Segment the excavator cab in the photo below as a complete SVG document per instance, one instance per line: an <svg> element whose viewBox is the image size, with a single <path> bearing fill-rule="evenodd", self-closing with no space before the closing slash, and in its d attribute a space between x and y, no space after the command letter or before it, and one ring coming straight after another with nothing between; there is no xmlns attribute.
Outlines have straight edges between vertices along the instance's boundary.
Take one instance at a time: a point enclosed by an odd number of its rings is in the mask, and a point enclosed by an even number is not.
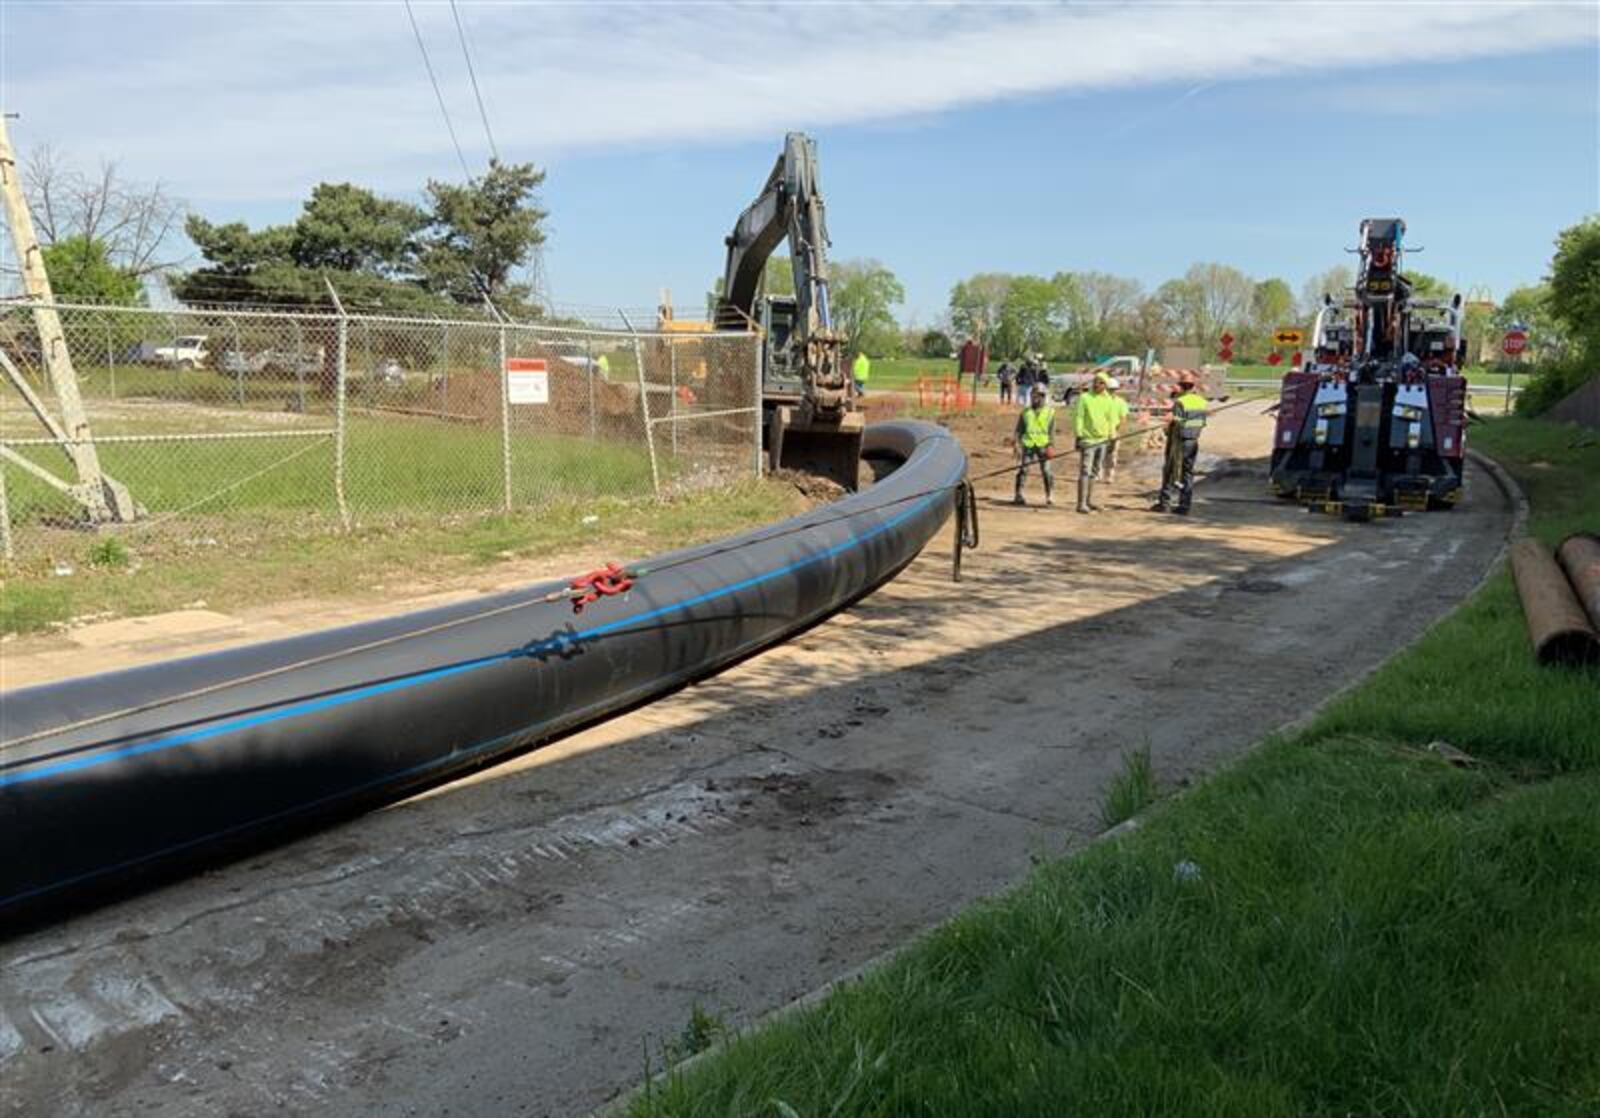
<svg viewBox="0 0 1600 1118"><path fill-rule="evenodd" d="M840 409L833 420L817 414L806 397L804 357L796 348L795 325L797 302L793 297L769 296L761 301L759 322L762 329L762 387L764 422L763 441L771 468L793 470L829 479L848 491L857 489L865 415L849 407Z"/></svg>

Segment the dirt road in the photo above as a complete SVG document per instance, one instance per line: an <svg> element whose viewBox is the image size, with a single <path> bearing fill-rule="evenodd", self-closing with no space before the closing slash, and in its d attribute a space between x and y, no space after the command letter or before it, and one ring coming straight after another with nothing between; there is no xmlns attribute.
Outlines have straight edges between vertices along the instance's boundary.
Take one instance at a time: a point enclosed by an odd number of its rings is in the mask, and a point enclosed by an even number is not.
<svg viewBox="0 0 1600 1118"><path fill-rule="evenodd" d="M986 489L983 549L967 557L965 582L950 584L948 534L893 584L829 622L712 680L472 779L248 860L0 946L0 1109L33 1115L316 1113L320 1115L579 1114L635 1084L698 1007L746 1023L1027 874L1031 858L1073 849L1098 831L1099 801L1125 750L1148 745L1165 786L1192 781L1372 666L1439 616L1474 585L1500 546L1510 515L1493 482L1475 472L1460 510L1354 526L1262 501L1261 461L1231 464L1204 484L1192 519L1147 514L1136 476L1125 477L1102 515L1003 506L1004 481ZM1221 416L1207 436L1208 459L1260 454L1272 430L1254 405ZM987 435L974 446L976 472L1003 460Z"/></svg>

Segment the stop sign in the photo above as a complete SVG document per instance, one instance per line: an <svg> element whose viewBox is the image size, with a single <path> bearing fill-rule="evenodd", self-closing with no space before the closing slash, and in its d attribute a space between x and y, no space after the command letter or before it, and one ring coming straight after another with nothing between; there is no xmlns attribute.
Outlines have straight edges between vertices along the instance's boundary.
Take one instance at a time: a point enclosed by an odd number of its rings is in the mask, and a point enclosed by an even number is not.
<svg viewBox="0 0 1600 1118"><path fill-rule="evenodd" d="M1275 366L1282 362L1282 355L1275 351L1268 355L1266 359L1269 365Z"/></svg>
<svg viewBox="0 0 1600 1118"><path fill-rule="evenodd" d="M1231 348L1225 346L1218 351L1218 358L1225 362L1231 361L1233 356L1233 352Z"/></svg>
<svg viewBox="0 0 1600 1118"><path fill-rule="evenodd" d="M1516 356L1525 351L1529 337L1525 331L1513 329L1506 332L1503 339L1502 346L1503 352L1508 356Z"/></svg>

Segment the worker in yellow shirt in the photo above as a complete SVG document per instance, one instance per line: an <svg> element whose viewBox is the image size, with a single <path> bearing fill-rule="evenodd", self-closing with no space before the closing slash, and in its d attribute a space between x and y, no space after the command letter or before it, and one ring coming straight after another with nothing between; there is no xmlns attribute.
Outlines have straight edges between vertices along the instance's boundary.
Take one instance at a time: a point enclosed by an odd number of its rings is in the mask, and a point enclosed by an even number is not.
<svg viewBox="0 0 1600 1118"><path fill-rule="evenodd" d="M1080 394L1074 409L1074 430L1079 458L1078 496L1077 511L1085 514L1101 510L1092 500L1094 480L1103 470L1107 448L1123 417L1120 399L1109 391L1109 376L1103 372L1096 372L1089 392Z"/></svg>
<svg viewBox="0 0 1600 1118"><path fill-rule="evenodd" d="M867 391L867 384L870 378L871 362L867 354L863 351L857 353L852 366L852 373L857 396L865 396Z"/></svg>
<svg viewBox="0 0 1600 1118"><path fill-rule="evenodd" d="M1045 388L1036 385L1031 392L1029 405L1019 413L1013 441L1019 451L1020 461L1015 483L1014 505L1026 505L1023 489L1029 465L1038 461L1043 482L1046 505L1053 505L1053 475L1051 463L1054 436L1055 410L1048 406Z"/></svg>
<svg viewBox="0 0 1600 1118"><path fill-rule="evenodd" d="M1154 511L1188 515L1191 507L1198 442L1207 422L1209 407L1206 397L1199 393L1196 375L1187 370L1179 374L1178 385L1166 431L1166 450L1161 491Z"/></svg>

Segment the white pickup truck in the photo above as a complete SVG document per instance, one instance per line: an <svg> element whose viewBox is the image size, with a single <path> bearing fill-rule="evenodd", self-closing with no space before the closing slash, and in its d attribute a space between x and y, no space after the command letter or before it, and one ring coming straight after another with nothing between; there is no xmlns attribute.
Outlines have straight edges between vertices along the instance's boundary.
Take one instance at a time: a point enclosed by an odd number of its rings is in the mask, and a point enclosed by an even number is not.
<svg viewBox="0 0 1600 1118"><path fill-rule="evenodd" d="M1050 379L1051 395L1055 400L1070 403L1079 392L1088 390L1095 375L1102 372L1116 378L1131 390L1144 367L1144 360L1127 354L1105 358L1093 365L1082 368L1076 371L1053 374Z"/></svg>
<svg viewBox="0 0 1600 1118"><path fill-rule="evenodd" d="M154 349L151 356L155 363L176 368L196 369L205 364L209 358L209 352L207 348L208 335L192 335L175 338L171 345L159 346Z"/></svg>

